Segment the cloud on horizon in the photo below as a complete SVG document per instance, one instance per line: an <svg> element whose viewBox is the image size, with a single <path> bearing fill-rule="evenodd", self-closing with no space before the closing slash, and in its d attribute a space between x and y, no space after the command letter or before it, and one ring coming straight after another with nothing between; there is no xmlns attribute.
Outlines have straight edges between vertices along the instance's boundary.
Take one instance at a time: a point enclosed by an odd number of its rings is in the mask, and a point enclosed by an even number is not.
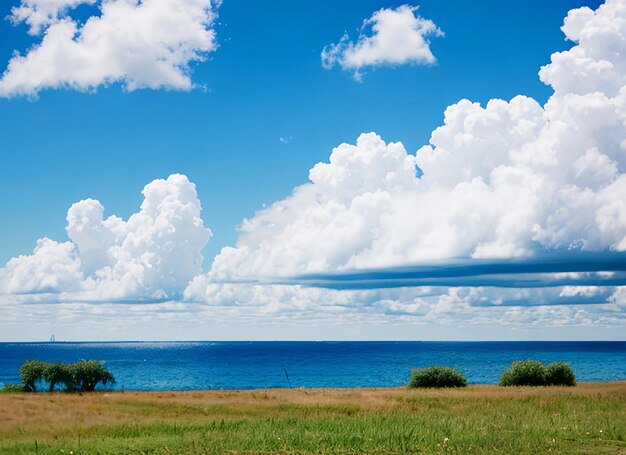
<svg viewBox="0 0 626 455"><path fill-rule="evenodd" d="M16 25L24 23L30 27L28 33L41 39L23 55L17 54L12 57L0 81L0 97L35 96L42 90L62 88L93 92L97 87L120 83L127 92L144 88L178 90L189 90L194 87L190 77L192 62L200 61L217 48L213 26L216 19L220 0L54 0L22 0L19 6L13 8L9 19ZM81 4L97 6L98 12L82 23L70 16L70 12Z"/></svg>

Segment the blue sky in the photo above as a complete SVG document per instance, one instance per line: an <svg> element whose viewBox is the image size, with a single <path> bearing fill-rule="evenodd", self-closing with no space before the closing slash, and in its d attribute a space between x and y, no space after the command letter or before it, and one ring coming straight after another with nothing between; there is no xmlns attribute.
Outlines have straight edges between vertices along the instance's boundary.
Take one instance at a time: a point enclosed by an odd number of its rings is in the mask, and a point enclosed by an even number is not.
<svg viewBox="0 0 626 455"><path fill-rule="evenodd" d="M69 339L152 339L395 338L472 339L623 338L626 292L624 271L626 243L626 144L620 104L624 95L623 26L616 18L626 14L625 0L591 1L498 1L426 0L408 4L398 1L223 1L218 8L208 8L200 32L214 33L214 39L186 35L175 56L207 46L182 74L194 85L131 89L133 76L149 85L160 60L150 55L174 30L150 29L145 17L137 15L128 35L99 35L84 61L61 46L42 64L27 66L40 44L73 20L79 28L101 16L102 0L75 0L79 7L54 13L36 30L37 13L49 0L11 0L0 5L0 120L0 334L0 339L45 339L51 331ZM432 29L422 34L436 62L409 60L389 64L391 57L349 69L349 53L375 34L378 18L402 16ZM79 87L71 80L126 66L127 73L111 82ZM40 75L59 78L61 88L31 88ZM322 66L322 50L338 50L334 68ZM360 287L350 281L364 270L375 279ZM410 35L392 34L396 51ZM98 54L101 42L108 43L118 53ZM410 283L401 281L405 271L419 272ZM18 23L16 7L26 11L23 23ZM594 69L608 61L613 66L596 74ZM445 277L445 271L460 265L461 271ZM493 272L476 276L485 264ZM375 28L360 28L367 18ZM25 309L30 329L23 331Z"/></svg>

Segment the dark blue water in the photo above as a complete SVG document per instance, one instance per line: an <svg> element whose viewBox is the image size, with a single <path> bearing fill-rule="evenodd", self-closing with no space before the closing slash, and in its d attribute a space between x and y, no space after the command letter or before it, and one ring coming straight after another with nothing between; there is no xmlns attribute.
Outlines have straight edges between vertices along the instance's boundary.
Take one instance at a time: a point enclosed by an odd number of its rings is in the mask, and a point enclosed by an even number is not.
<svg viewBox="0 0 626 455"><path fill-rule="evenodd" d="M130 343L0 343L0 382L19 382L18 368L27 359L70 362L85 359L103 360L117 379L116 389L145 390L241 389L288 387L284 369L288 372L293 387L389 387L407 384L411 368L441 365L457 368L465 374L470 383L487 384L497 383L500 374L512 361L532 358L543 362L562 361L570 362L579 381L597 381L626 380L626 342L155 342L134 342Z"/></svg>

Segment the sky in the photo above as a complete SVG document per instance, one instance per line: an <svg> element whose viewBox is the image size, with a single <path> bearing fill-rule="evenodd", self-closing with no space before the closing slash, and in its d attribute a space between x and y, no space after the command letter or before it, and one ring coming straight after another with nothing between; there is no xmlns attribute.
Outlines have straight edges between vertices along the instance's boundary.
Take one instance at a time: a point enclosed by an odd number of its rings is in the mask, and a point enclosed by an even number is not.
<svg viewBox="0 0 626 455"><path fill-rule="evenodd" d="M57 340L289 339L623 339L626 304L626 98L626 1L598 1L521 2L426 0L416 3L369 1L330 2L169 0L13 0L0 4L0 100L0 341Z"/></svg>

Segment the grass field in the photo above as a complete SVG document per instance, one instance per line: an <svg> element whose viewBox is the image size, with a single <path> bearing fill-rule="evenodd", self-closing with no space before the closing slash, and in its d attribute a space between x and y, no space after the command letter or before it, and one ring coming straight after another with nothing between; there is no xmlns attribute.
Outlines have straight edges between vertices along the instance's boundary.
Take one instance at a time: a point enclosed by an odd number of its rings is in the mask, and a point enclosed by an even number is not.
<svg viewBox="0 0 626 455"><path fill-rule="evenodd" d="M455 390L361 389L316 389L142 393L130 392L79 394L0 394L0 454L198 454L243 453L318 454L333 453L508 454L626 454L626 382L581 384L573 388L501 388L494 386L476 386Z"/></svg>

